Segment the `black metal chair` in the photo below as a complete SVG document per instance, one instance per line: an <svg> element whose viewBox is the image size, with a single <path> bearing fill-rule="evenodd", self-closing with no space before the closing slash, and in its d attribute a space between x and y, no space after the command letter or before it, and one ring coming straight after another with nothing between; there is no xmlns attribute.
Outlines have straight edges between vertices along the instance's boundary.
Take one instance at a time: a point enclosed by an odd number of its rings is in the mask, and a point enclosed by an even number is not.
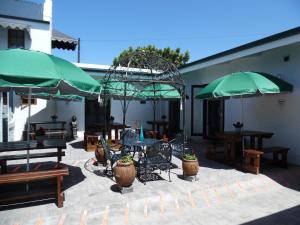
<svg viewBox="0 0 300 225"><path fill-rule="evenodd" d="M167 142L164 142L160 141L153 145L148 147L147 148L145 152L143 157L140 157L138 164L138 175L141 180L142 174L143 171L144 173L144 183L145 185L148 180L148 179L153 171L157 169L161 171L168 171L169 181L171 182L170 174L170 170L172 166L171 159L172 161L172 149L171 145Z"/></svg>
<svg viewBox="0 0 300 225"><path fill-rule="evenodd" d="M121 139L123 144L130 153L132 153L132 154L134 158L135 153L139 151L138 147L136 145L135 147L133 146L126 145L126 143L131 143L129 142L138 140L139 136L134 129L127 129L124 134L121 134Z"/></svg>
<svg viewBox="0 0 300 225"><path fill-rule="evenodd" d="M184 138L183 133L179 133L177 134L176 135L174 139L173 139L169 142L172 148L172 151L173 155L179 157L180 159L182 158L184 153L192 153L192 149L190 145L187 142L183 145Z"/></svg>
<svg viewBox="0 0 300 225"><path fill-rule="evenodd" d="M106 166L106 172L108 175L110 170L111 171L111 175L113 175L113 168L118 160L122 158L121 157L126 155L129 154L129 150L126 146L122 146L120 150L120 152L116 152L112 150L111 149L110 147L103 137L101 135L100 140L100 141L103 147L105 154L105 158L107 163Z"/></svg>

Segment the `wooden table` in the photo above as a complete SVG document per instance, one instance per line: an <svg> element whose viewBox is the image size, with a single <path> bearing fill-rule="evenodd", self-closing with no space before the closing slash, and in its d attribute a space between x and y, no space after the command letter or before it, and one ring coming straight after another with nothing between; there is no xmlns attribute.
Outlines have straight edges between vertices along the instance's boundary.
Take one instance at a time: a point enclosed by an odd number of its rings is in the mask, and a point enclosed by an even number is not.
<svg viewBox="0 0 300 225"><path fill-rule="evenodd" d="M102 130L105 135L106 132L105 131L109 132L108 133L108 139L112 140L111 139L111 131L114 130L115 130L115 140L119 140L119 130L122 130L123 128L123 124L114 122L112 123L107 123L106 125L101 123L101 124L99 123L95 124L98 129ZM126 128L130 128L132 126L126 125L125 126Z"/></svg>
<svg viewBox="0 0 300 225"><path fill-rule="evenodd" d="M243 155L242 154L242 142L244 138L249 137L250 139L250 144L249 148L258 150L262 150L263 148L263 139L268 139L272 137L273 133L269 132L257 131L251 131L246 130L239 132L231 131L217 132L216 135L219 138L224 140L225 161L226 161L231 164L234 164L236 160L237 154Z"/></svg>
<svg viewBox="0 0 300 225"><path fill-rule="evenodd" d="M42 127L42 125L47 127L43 127L47 135L57 135L62 137L63 139L64 135L66 121L42 121L40 122L31 122L30 125L30 132L34 134L35 134L37 130L37 126L38 126ZM57 127L53 128L54 125L60 125L60 127L58 129ZM48 127L51 126L52 126L52 128Z"/></svg>
<svg viewBox="0 0 300 225"><path fill-rule="evenodd" d="M6 152L30 150L53 149L57 149L57 155L56 153L58 163L61 161L63 153L62 150L67 148L66 147L66 141L63 139L46 139L43 141L43 145L38 145L36 140L31 140L28 145L28 141L2 142L0 144L0 153ZM9 155L11 156L7 156L4 160L4 157L1 161L1 167L2 173L6 171L7 164L7 160L14 160L15 158L22 159L27 159L26 154L25 156L21 158L16 155ZM46 153L40 153L41 157L53 157L54 154L50 154L45 152ZM31 158L36 158L33 153Z"/></svg>
<svg viewBox="0 0 300 225"><path fill-rule="evenodd" d="M152 130L154 131L156 130L159 135L160 133L160 129L162 126L163 130L163 134L167 134L168 136L167 132L166 132L169 125L169 121L163 120L159 120L155 121L147 121L148 124L152 125Z"/></svg>

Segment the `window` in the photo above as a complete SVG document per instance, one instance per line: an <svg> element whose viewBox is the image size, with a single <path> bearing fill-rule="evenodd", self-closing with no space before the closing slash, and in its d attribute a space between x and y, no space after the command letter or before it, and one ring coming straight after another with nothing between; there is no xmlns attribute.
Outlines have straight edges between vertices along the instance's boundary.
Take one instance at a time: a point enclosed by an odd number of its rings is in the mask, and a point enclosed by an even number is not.
<svg viewBox="0 0 300 225"><path fill-rule="evenodd" d="M8 32L8 48L24 48L25 46L25 32L23 30L19 30L9 29Z"/></svg>
<svg viewBox="0 0 300 225"><path fill-rule="evenodd" d="M28 105L28 97L21 97L21 105ZM31 105L37 105L37 99L35 98L31 98Z"/></svg>

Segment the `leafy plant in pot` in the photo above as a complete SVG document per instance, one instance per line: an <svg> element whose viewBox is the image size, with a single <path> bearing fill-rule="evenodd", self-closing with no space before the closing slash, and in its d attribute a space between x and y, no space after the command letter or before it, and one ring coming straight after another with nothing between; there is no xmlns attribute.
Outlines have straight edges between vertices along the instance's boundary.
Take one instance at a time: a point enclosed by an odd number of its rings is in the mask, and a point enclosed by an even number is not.
<svg viewBox="0 0 300 225"><path fill-rule="evenodd" d="M199 164L197 158L195 154L184 154L182 162L183 174L185 176L196 176L198 172L199 168Z"/></svg>
<svg viewBox="0 0 300 225"><path fill-rule="evenodd" d="M118 159L117 164L114 168L114 174L116 181L117 185L121 187L130 187L134 181L136 174L135 165L134 167L133 157L130 155L125 155L127 156L123 156L119 161Z"/></svg>
<svg viewBox="0 0 300 225"><path fill-rule="evenodd" d="M37 141L38 146L39 145L43 145L43 141L45 137L45 131L41 126L35 133L35 137Z"/></svg>
<svg viewBox="0 0 300 225"><path fill-rule="evenodd" d="M56 115L52 115L51 118L53 122L56 122L57 118L57 116Z"/></svg>

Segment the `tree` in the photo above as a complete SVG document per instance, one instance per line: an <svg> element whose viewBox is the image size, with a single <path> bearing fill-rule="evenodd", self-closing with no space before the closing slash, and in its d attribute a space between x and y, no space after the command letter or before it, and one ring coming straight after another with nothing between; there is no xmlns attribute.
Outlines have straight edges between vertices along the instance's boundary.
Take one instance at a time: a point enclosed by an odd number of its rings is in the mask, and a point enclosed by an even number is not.
<svg viewBox="0 0 300 225"><path fill-rule="evenodd" d="M142 51L146 52L155 53L161 56L161 57L174 64L178 67L188 62L190 58L190 55L188 51L181 53L181 51L179 47L174 50L169 47L161 49L159 49L152 45L147 45L149 46L133 48L131 47L121 52L113 61L113 65L118 66L118 65L123 66L127 66L127 62L130 57L130 55L136 51ZM135 66L135 62L132 62L131 66Z"/></svg>

